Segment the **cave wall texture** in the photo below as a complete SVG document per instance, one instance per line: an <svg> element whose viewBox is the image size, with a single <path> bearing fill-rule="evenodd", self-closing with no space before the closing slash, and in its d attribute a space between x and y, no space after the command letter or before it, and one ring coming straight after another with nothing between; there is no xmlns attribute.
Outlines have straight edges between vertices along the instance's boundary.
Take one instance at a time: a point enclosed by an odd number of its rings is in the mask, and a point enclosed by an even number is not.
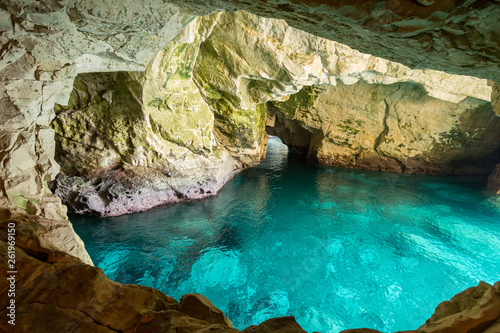
<svg viewBox="0 0 500 333"><path fill-rule="evenodd" d="M217 13L195 19L162 51L156 54L143 73L82 74L77 77L68 105L55 107L57 115L52 125L56 132L57 160L63 173L53 185L56 193L71 210L80 213L89 212L106 216L147 209L159 204L212 195L239 169L258 163L264 157L267 136L264 130L276 134L293 149L323 164L384 170L445 175L487 176L499 160L500 132L500 117L496 117L490 102L491 88L485 79L454 75L432 70L413 70L403 65L356 51L349 47L290 27L285 21L259 17L242 11Z"/></svg>
<svg viewBox="0 0 500 333"><path fill-rule="evenodd" d="M60 166L54 161L55 149L54 130L49 126L55 116L54 104L68 105L75 76L80 73L131 71L143 71L156 52L163 49L198 15L211 14L215 11L241 9L265 17L285 19L288 25L349 46L361 52L400 63L410 68L439 70L488 80L492 109L499 115L500 4L496 1L421 1L399 0L377 1L310 1L288 0L253 1L162 1L158 0L113 2L101 0L3 0L0 4L0 138L1 178L0 197L2 227L9 221L15 222L24 239L17 247L19 270L26 273L17 280L31 292L19 305L23 312L39 319L46 313L54 313L53 327L46 327L47 333L63 329L78 331L78 322L113 330L116 323L102 319L114 317L98 315L113 308L118 319L126 312L130 319L120 329L136 330L140 323L147 322L153 326L143 330L149 332L162 327L188 327L194 316L177 314L179 307L157 291L141 288L148 310L115 305L128 287L104 279L100 270L82 264L91 262L82 242L74 232L66 216L66 208L48 188L47 182L55 178ZM465 332L471 329L495 331L499 324L498 286L480 287L476 290L488 297L466 294L465 299L479 299L478 303L463 301L451 305L452 310L441 310L438 318L421 328L421 332L443 332L461 326ZM72 276L83 277L82 270L87 270L101 279L94 285L64 283L64 290L57 283ZM235 170L254 160L238 161L229 149L225 155L228 167ZM101 307L88 309L88 302L104 284L114 285L97 298ZM281 88L289 94L299 92L306 77ZM218 91L201 86L209 97L221 102ZM195 331L200 331L215 323L202 319ZM201 138L196 144L207 149L214 141ZM286 78L275 72L276 76L268 92L273 95L273 84ZM491 185L499 184L499 166L490 181ZM248 156L262 156L262 149L252 150ZM33 331L33 327L17 326L19 332ZM280 113L287 114L283 105L273 105ZM7 290L6 279L1 280L2 291ZM1 297L1 304L6 304L7 298L4 291ZM201 74L196 82L209 83ZM240 104L236 109L249 108L253 105ZM76 301L69 305L68 296L72 294ZM8 266L2 250L2 267ZM280 38L288 39L286 28ZM137 159L131 162L139 164L145 160ZM40 281L53 282L41 286ZM2 246L6 246L4 232ZM487 315L476 315L484 310ZM151 110L150 119L156 119Z"/></svg>

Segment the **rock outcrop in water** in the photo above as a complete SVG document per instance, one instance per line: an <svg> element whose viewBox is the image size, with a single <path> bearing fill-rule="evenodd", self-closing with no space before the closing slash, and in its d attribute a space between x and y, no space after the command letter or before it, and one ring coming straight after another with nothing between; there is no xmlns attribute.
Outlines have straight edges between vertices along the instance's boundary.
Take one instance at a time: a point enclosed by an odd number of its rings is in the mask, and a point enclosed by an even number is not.
<svg viewBox="0 0 500 333"><path fill-rule="evenodd" d="M360 81L352 85L322 86L306 87L284 102L272 102L268 132L277 135L294 150L300 153L305 153L312 159L322 164L347 167L354 167L389 171L446 175L489 175L493 167L498 161L500 150L500 118L495 116L490 102L472 97L467 97L457 103L444 100L427 95L420 85L409 82L396 83L390 85L370 84Z"/></svg>
<svg viewBox="0 0 500 333"><path fill-rule="evenodd" d="M236 159L223 147L218 146L212 132L214 117L199 95L191 92L195 87L189 85L192 81L180 78L178 73L162 78L178 90L161 91L161 97L169 96L170 100L158 102L160 98L150 96L162 89L158 80L159 74L149 76L149 69L145 74L133 73L85 74L77 77L68 106L57 107L57 116L53 123L56 134L56 157L64 173L60 174L53 183L53 190L72 211L79 213L92 213L104 216L124 214L148 209L163 203L200 198L217 193L221 186L242 166L242 162Z"/></svg>
<svg viewBox="0 0 500 333"><path fill-rule="evenodd" d="M78 77L68 106L58 106L53 126L56 132L57 160L68 177L60 176L54 183L56 194L76 213L90 212L105 216L143 210L162 203L198 198L215 193L236 171L259 162L265 154L267 138L264 126L296 151L306 153L321 164L406 172L466 175L488 175L498 159L500 144L500 118L496 117L490 103L491 89L485 80L431 71L414 71L405 66L358 52L346 46L289 27L285 22L262 18L245 12L226 13L196 19L166 49L155 56L144 73L85 74Z"/></svg>

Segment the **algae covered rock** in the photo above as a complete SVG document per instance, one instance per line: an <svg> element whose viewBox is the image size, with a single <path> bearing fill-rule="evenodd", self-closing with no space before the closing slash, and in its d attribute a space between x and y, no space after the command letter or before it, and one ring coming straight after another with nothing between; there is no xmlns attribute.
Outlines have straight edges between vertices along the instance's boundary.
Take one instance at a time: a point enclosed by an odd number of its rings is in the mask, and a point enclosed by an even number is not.
<svg viewBox="0 0 500 333"><path fill-rule="evenodd" d="M177 115L177 121L172 120L172 109L167 106L154 108L150 104L144 104L144 100L148 101L151 93L144 93L143 74L135 73L112 73L103 75L87 74L78 77L68 106L57 106L57 116L52 124L57 137L57 158L64 174L59 175L51 185L53 190L73 212L98 214L103 216L118 215L147 209L165 203L214 195L220 188L242 165L228 153L216 147L210 136L208 141L203 140L203 128L209 127L214 115L207 108L205 112L206 119L202 119L203 109L197 115L187 112ZM200 141L175 134L186 132L192 133L200 130ZM163 123L157 119L162 114ZM190 125L178 126L183 122Z"/></svg>
<svg viewBox="0 0 500 333"><path fill-rule="evenodd" d="M298 152L308 154L310 158L327 165L342 166L416 173L471 175L488 175L497 161L500 148L500 118L496 117L489 101L471 97L467 97L457 103L440 99L427 95L420 85L410 82L395 83L390 85L370 84L361 81L351 85L339 83L335 86L320 86L306 87L283 102L272 102L274 112L270 114L268 131L275 133L287 144Z"/></svg>

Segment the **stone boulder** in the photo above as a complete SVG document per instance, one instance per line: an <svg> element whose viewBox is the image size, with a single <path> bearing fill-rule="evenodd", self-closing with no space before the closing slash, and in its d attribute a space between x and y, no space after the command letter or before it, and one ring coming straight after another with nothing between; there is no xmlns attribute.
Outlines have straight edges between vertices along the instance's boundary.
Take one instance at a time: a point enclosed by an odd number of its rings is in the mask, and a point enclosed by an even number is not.
<svg viewBox="0 0 500 333"><path fill-rule="evenodd" d="M434 313L417 331L428 333L437 333L454 332L458 333L475 332L493 331L498 325L500 318L500 281L493 286L481 281L477 287L472 287L456 295L448 301L443 302L439 304Z"/></svg>
<svg viewBox="0 0 500 333"><path fill-rule="evenodd" d="M215 305L211 302L204 296L200 294L196 293L194 294L187 294L182 296L179 305L179 311L180 311L198 319L204 320L212 324L222 324L226 325L230 327L234 327L230 319L226 317L222 311L215 307Z"/></svg>
<svg viewBox="0 0 500 333"><path fill-rule="evenodd" d="M242 331L242 333L307 333L300 326L292 315L285 317L273 318L265 321L258 325L253 325L249 327Z"/></svg>

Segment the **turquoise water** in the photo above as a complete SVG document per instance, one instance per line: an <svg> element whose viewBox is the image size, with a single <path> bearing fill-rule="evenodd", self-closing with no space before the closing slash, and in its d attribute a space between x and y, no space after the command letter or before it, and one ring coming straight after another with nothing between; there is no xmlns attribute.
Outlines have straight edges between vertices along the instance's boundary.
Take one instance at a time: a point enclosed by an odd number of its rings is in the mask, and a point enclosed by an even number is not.
<svg viewBox="0 0 500 333"><path fill-rule="evenodd" d="M348 328L368 327L386 332L414 329L423 324L440 302L483 280L491 284L500 279L500 208L481 182L468 179L447 178L341 169L311 165L294 155L276 138L271 138L267 158L260 166L246 170L227 183L217 196L199 201L169 206L131 215L104 219L71 216L75 229L82 238L96 266L101 267L108 277L122 283L136 283L154 287L178 299L185 293L198 292L206 296L231 318L236 327L241 329L276 316L293 315L306 331L336 332Z"/></svg>

